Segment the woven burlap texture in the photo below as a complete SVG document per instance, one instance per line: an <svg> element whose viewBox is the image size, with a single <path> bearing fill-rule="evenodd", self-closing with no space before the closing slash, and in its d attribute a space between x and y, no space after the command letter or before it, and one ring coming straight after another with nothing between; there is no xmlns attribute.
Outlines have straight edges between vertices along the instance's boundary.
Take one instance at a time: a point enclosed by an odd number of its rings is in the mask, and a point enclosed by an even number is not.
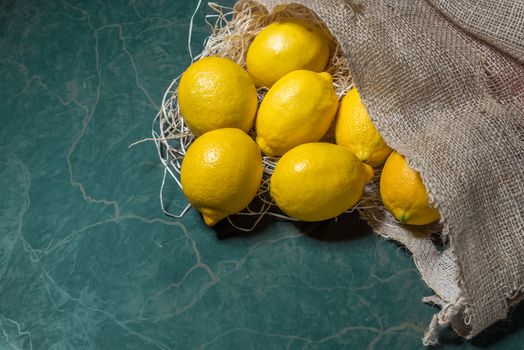
<svg viewBox="0 0 524 350"><path fill-rule="evenodd" d="M420 172L432 199L440 210L445 249L437 248L431 240L397 224L383 210L361 211L362 215L379 234L402 243L410 250L422 277L436 295L425 299L443 307L433 318L424 339L425 344L436 343L437 327L451 324L458 334L469 339L498 320L505 318L510 308L522 298L524 287L524 64L524 1L477 1L415 0L393 1L363 0L294 0L313 10L326 24L341 45L348 59L353 78L371 117L388 144L407 157L411 165ZM292 1L257 0L269 10Z"/></svg>

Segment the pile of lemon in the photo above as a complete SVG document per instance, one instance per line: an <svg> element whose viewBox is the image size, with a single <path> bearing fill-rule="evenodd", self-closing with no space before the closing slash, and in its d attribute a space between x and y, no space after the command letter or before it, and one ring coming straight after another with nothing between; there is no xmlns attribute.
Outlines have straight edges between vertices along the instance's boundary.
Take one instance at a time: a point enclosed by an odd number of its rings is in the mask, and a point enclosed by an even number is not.
<svg viewBox="0 0 524 350"><path fill-rule="evenodd" d="M187 151L181 167L181 181L183 192L193 206L200 211L206 224L212 226L222 219L247 207L256 195L261 185L263 174L262 154L279 158L270 179L270 194L275 204L287 215L303 221L318 221L336 217L356 205L362 196L365 184L373 178L374 168L384 165L380 180L380 191L384 206L401 223L420 225L431 223L439 218L438 210L432 207L419 174L408 166L403 156L391 150L386 144L370 119L356 89L350 90L339 103L330 73L324 72L330 56L332 42L319 25L301 20L286 20L270 24L255 37L248 50L246 58L247 71L233 61L219 57L205 57L193 63L181 77L178 92L178 103L183 120L196 138ZM334 123L336 144L320 141ZM259 106L256 87L264 87L268 90ZM254 126L255 138L249 136Z"/></svg>

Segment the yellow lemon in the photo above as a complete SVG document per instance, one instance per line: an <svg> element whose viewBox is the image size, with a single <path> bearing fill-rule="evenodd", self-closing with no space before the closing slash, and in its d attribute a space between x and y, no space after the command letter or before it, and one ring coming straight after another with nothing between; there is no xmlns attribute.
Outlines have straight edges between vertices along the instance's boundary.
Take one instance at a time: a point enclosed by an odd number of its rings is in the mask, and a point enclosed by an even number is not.
<svg viewBox="0 0 524 350"><path fill-rule="evenodd" d="M246 60L247 68L257 86L271 87L279 78L292 71L304 69L319 72L324 71L330 55L329 38L318 25L302 20L287 20L273 23L266 27L255 37L248 50Z"/></svg>
<svg viewBox="0 0 524 350"><path fill-rule="evenodd" d="M414 225L423 225L431 223L439 219L439 214L438 210L430 205L428 195L426 189L418 172L410 168L403 156L396 152L392 152L386 161L381 174L380 183L380 192L384 206L394 217L402 223Z"/></svg>
<svg viewBox="0 0 524 350"><path fill-rule="evenodd" d="M246 207L255 196L261 184L263 168L261 153L259 148L253 140L245 133L239 129L231 128L225 128L208 132L197 138L187 151L181 167L181 180L183 191L189 201L202 215L206 224L212 226L230 214L240 211Z"/></svg>
<svg viewBox="0 0 524 350"><path fill-rule="evenodd" d="M329 128L335 116L338 104L338 98L333 88L331 75L325 72L320 73L304 70L298 70L287 74L278 81L267 93L259 108L256 121L256 141L265 154L271 156L280 156L294 147L303 143L319 141Z"/></svg>
<svg viewBox="0 0 524 350"><path fill-rule="evenodd" d="M373 177L373 169L358 159L355 154L348 149L334 144L318 142L299 145L288 152L278 161L270 180L270 193L278 207L290 216L303 221L319 221L335 217L354 206L361 197L365 183Z"/></svg>
<svg viewBox="0 0 524 350"><path fill-rule="evenodd" d="M384 163L391 151L375 127L368 114L365 107L362 103L358 91L353 87L342 100L338 112L336 121L335 132L336 143L350 149L364 162L374 167L380 166Z"/></svg>
<svg viewBox="0 0 524 350"><path fill-rule="evenodd" d="M229 59L218 57L206 57L195 62L185 71L181 78L178 90L178 103L184 120L192 133L198 136L208 131L223 128L238 128L247 132L252 127L256 112L258 102L256 89L250 76L242 67Z"/></svg>

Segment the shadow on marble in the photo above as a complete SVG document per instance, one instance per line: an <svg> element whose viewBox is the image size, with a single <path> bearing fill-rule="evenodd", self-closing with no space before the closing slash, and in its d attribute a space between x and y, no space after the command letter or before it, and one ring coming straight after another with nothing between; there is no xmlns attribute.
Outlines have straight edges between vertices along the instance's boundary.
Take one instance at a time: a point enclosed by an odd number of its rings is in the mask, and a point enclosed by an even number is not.
<svg viewBox="0 0 524 350"><path fill-rule="evenodd" d="M227 219L222 220L216 224L213 228L216 234L217 239L222 240L226 240L230 238L248 238L263 234L268 232L267 228L270 226L274 219L268 216L266 216L259 222L253 230L246 232L239 230L229 223ZM256 216L236 216L231 220L234 220L235 225L246 228L251 227L254 225L257 218Z"/></svg>
<svg viewBox="0 0 524 350"><path fill-rule="evenodd" d="M362 238L373 233L372 229L362 220L359 217L357 213L343 214L335 220L333 219L317 222L292 222L297 231L315 240L330 242L335 242L348 241ZM282 221L282 219L277 219L270 216L265 216L257 225L254 230L247 232L240 231L231 225L227 220L223 220L213 227L219 240L223 240L231 238L247 238L262 234L267 233L267 228L275 221ZM241 227L249 227L254 224L257 217L243 216L237 216L233 218L235 224Z"/></svg>
<svg viewBox="0 0 524 350"><path fill-rule="evenodd" d="M303 233L313 239L328 242L334 242L349 241L363 238L373 233L372 229L355 213L346 214L339 216L335 221L333 219L315 223L295 222L294 225Z"/></svg>

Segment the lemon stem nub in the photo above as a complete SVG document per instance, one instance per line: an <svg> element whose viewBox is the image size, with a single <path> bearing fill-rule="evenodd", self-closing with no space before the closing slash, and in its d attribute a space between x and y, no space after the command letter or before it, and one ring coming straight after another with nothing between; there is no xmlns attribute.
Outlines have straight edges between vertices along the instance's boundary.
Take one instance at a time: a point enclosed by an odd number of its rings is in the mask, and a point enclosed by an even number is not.
<svg viewBox="0 0 524 350"><path fill-rule="evenodd" d="M406 213L401 213L403 214L399 215L398 219L401 224L403 224L407 222L408 220L408 215L407 217Z"/></svg>
<svg viewBox="0 0 524 350"><path fill-rule="evenodd" d="M205 224L210 227L214 226L220 219L218 220L215 218L204 215L202 215L204 220Z"/></svg>
<svg viewBox="0 0 524 350"><path fill-rule="evenodd" d="M369 165L365 163L362 163L364 174L365 181L366 183L370 181L373 177L374 176L374 172L373 168Z"/></svg>

